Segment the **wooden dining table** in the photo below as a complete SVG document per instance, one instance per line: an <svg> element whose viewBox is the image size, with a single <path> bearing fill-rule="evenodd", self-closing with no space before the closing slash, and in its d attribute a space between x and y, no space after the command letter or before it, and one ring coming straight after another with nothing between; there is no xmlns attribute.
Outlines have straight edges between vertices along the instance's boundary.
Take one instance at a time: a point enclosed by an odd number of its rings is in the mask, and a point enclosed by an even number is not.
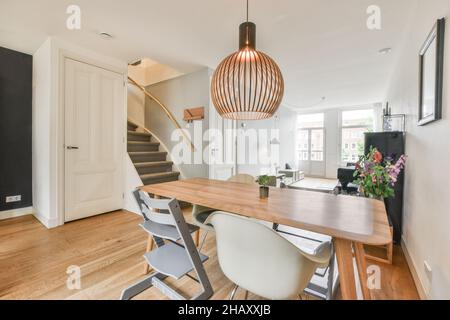
<svg viewBox="0 0 450 320"><path fill-rule="evenodd" d="M367 285L367 268L363 244L382 246L391 243L392 239L387 218L384 202L372 199L352 196L335 195L309 191L275 188L271 188L268 199L260 199L258 185L250 185L241 183L213 180L201 178L189 179L144 186L140 189L158 197L176 198L178 200L240 215L331 236L334 244L339 275L342 298L349 300L357 300L357 295L353 257L355 257L357 271L363 299L371 299L370 291Z"/></svg>

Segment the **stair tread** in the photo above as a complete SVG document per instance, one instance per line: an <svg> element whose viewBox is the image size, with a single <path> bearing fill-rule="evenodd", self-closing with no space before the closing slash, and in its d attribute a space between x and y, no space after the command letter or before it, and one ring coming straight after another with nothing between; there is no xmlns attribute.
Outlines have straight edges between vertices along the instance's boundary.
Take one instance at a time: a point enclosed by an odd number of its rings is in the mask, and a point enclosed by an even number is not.
<svg viewBox="0 0 450 320"><path fill-rule="evenodd" d="M160 143L159 142L155 142L139 141L129 141L126 143L134 145L149 145L154 146L158 145L159 147Z"/></svg>
<svg viewBox="0 0 450 320"><path fill-rule="evenodd" d="M173 162L171 161L154 161L152 162L145 162L137 163L136 162L135 167L139 168L146 167L158 166L173 165Z"/></svg>
<svg viewBox="0 0 450 320"><path fill-rule="evenodd" d="M128 152L130 156L131 155L158 155L167 154L167 152L161 151L142 151L136 152L132 151L134 152Z"/></svg>
<svg viewBox="0 0 450 320"><path fill-rule="evenodd" d="M159 178L172 177L179 176L180 173L175 171L173 171L169 172L155 173L140 175L140 176L142 180L150 179L155 178Z"/></svg>
<svg viewBox="0 0 450 320"><path fill-rule="evenodd" d="M145 136L149 136L150 138L151 134L145 132L141 132L133 131L128 130L128 134L133 135Z"/></svg>

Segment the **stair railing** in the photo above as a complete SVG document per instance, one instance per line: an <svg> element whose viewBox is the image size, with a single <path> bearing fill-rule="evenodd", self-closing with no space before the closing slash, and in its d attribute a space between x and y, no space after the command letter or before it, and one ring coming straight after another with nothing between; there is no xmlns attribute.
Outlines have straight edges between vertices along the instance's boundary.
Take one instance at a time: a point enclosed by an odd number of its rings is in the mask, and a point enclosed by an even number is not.
<svg viewBox="0 0 450 320"><path fill-rule="evenodd" d="M156 102L158 105L165 113L171 121L176 128L180 130L186 143L188 143L193 151L197 150L196 149L194 145L180 125L170 110L157 98L149 92L142 86L130 77L128 75L128 79L129 83L135 86L141 90L144 94L152 100Z"/></svg>

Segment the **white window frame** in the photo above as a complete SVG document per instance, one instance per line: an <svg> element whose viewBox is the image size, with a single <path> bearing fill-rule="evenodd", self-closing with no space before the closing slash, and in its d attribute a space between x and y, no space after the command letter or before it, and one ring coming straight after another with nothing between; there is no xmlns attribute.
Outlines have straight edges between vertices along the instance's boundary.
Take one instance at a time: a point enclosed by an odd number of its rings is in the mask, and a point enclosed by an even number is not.
<svg viewBox="0 0 450 320"><path fill-rule="evenodd" d="M338 126L339 130L338 137L339 135L338 150L339 159L338 161L340 166L346 166L347 164L348 163L342 160L343 156L343 147L342 143L343 133L342 135L343 129L345 129L360 128L364 126L343 126L343 113L347 111L372 110L373 114L373 125L371 129L375 131L376 123L376 114L375 107L373 106L369 106L365 105L367 106L354 107L342 108L339 109L339 117L338 115L339 124ZM349 150L351 150L351 145L349 145ZM351 156L350 158L349 156L350 160L351 162ZM370 129L370 127L366 128Z"/></svg>
<svg viewBox="0 0 450 320"><path fill-rule="evenodd" d="M305 113L298 112L296 115L295 130L295 142L296 140L295 146L294 153L295 151L294 160L297 166L298 166L300 161L301 161L298 153L297 147L298 147L297 143L298 139L298 131L301 130L309 130L310 132L315 129L319 129L323 130L323 137L324 143L322 152L323 156L323 160L317 162L324 162L325 166L325 173L326 171L326 142L326 130L325 126L326 120L326 111L322 110L323 111L317 111ZM301 116L310 115L312 114L323 114L323 123L322 127L306 127L302 128L298 127L298 117ZM304 160L307 161L317 161L311 159L311 154L312 152L311 147L309 144L308 155L308 160ZM311 139L311 137L308 138Z"/></svg>

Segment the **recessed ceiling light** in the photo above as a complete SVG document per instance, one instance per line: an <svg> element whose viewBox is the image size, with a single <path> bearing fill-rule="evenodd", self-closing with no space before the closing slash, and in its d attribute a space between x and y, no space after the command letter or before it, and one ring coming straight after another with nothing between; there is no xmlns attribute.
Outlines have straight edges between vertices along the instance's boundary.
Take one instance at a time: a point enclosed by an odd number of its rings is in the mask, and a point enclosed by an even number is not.
<svg viewBox="0 0 450 320"><path fill-rule="evenodd" d="M110 34L106 32L100 32L99 35L101 37L104 39L108 39L108 40L113 38L114 37Z"/></svg>
<svg viewBox="0 0 450 320"><path fill-rule="evenodd" d="M142 64L142 60L140 59L138 60L137 60L131 63L129 63L129 65L134 66L138 66Z"/></svg>
<svg viewBox="0 0 450 320"><path fill-rule="evenodd" d="M392 48L388 47L389 48L384 48L380 50L379 49L379 54L384 54L382 55L388 54L392 52Z"/></svg>

